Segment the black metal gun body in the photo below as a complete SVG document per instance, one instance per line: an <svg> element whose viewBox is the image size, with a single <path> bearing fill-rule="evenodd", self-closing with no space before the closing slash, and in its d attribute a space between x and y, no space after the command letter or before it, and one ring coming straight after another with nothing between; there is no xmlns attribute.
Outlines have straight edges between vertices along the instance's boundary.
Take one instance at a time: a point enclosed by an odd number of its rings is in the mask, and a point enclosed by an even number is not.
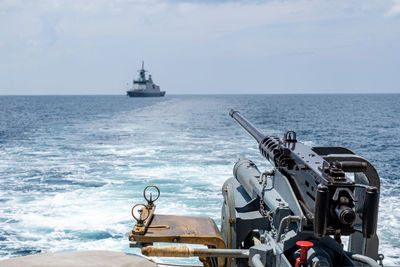
<svg viewBox="0 0 400 267"><path fill-rule="evenodd" d="M376 260L384 258L378 255L379 240L376 234L380 183L379 177L374 167L365 159L342 147L311 147L297 141L295 131L287 131L282 140L278 137L265 135L238 112L231 110L230 115L258 141L260 153L273 165L273 169L261 172L251 160L240 157L233 168L233 177L227 178L222 187L223 201L221 211L221 226L219 230L212 218L204 217L154 215L154 200L146 198L146 187L144 195L149 204L137 204L131 211L137 221L129 240L139 242L135 245L143 247L156 242L176 242L207 245L218 249L197 249L178 247L145 247L142 251L145 255L182 257L199 256L205 266L221 267L302 266L361 266L377 266ZM347 249L341 240L342 235L348 236ZM140 217L136 218L134 208L141 207Z"/></svg>
<svg viewBox="0 0 400 267"><path fill-rule="evenodd" d="M283 141L277 137L264 135L237 111L231 110L230 115L257 140L260 152L274 167L288 179L308 220L312 223L315 236L320 237L327 235L349 235L357 231L362 232L364 238L370 238L376 234L379 194L379 178L374 168L365 160L355 155L348 149L337 147L310 147L298 142L294 131L286 131ZM347 172L366 174L360 179L359 174L354 181L346 176ZM362 229L357 229L355 225L358 220L362 220ZM356 182L363 181L363 183Z"/></svg>

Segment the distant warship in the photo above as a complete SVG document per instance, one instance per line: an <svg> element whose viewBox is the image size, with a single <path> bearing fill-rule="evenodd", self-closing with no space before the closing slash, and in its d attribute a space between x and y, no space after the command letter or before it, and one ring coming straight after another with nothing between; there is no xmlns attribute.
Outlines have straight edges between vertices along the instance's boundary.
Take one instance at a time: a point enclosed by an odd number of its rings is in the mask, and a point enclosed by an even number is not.
<svg viewBox="0 0 400 267"><path fill-rule="evenodd" d="M160 87L158 85L154 84L151 76L150 74L147 80L145 74L146 70L144 68L144 62L142 62L142 67L139 71L139 77L137 80L133 80L133 84L132 88L127 91L127 95L130 97L161 97L165 95L165 91L160 91Z"/></svg>

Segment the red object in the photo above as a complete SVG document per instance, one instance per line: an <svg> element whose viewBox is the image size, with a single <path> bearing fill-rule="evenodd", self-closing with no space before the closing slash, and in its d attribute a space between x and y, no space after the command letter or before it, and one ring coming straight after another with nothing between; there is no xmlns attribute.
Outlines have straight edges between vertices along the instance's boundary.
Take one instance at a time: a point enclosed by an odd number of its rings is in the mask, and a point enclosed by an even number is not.
<svg viewBox="0 0 400 267"><path fill-rule="evenodd" d="M313 247L313 243L308 241L297 241L296 244L297 245L301 248L300 255L300 257L296 259L295 267L297 267L306 266L307 262L307 253L309 248L312 247Z"/></svg>

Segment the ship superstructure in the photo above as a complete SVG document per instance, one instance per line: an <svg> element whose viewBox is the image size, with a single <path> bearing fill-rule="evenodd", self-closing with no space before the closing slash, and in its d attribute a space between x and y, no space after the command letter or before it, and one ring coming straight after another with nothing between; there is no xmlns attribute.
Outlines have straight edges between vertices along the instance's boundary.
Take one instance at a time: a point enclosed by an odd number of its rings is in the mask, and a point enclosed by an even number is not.
<svg viewBox="0 0 400 267"><path fill-rule="evenodd" d="M150 74L147 80L146 76L146 72L147 72L144 68L144 62L142 62L142 66L140 70L138 70L139 74L139 78L137 80L133 80L133 84L132 88L127 91L127 95L130 97L161 97L165 95L165 91L160 91L160 87L153 82L151 75Z"/></svg>

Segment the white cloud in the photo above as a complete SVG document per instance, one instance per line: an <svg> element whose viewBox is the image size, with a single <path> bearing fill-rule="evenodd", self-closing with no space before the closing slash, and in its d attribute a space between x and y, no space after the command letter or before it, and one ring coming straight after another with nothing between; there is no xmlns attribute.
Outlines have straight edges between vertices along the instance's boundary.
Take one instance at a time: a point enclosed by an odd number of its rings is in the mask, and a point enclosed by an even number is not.
<svg viewBox="0 0 400 267"><path fill-rule="evenodd" d="M90 0L84 1L72 0L68 1L62 0L51 0L35 1L9 0L0 2L2 9L10 8L14 10L12 16L24 21L28 19L37 20L39 16L45 16L49 14L58 15L62 18L59 22L66 30L70 29L79 35L80 31L91 35L101 32L118 32L130 30L137 34L143 31L152 31L164 33L164 38L168 37L165 33L171 34L171 39L184 34L186 38L194 37L199 38L212 38L223 34L248 28L271 24L286 23L293 23L305 21L325 20L362 15L364 11L358 2L350 1L325 1L315 0L285 1L276 1L258 2L254 1L232 2L194 2L147 0Z"/></svg>
<svg viewBox="0 0 400 267"><path fill-rule="evenodd" d="M387 17L394 17L400 14L400 0L395 0L393 1L393 5L390 9L386 14Z"/></svg>
<svg viewBox="0 0 400 267"><path fill-rule="evenodd" d="M355 0L341 1L334 0L248 1L109 0L0 0L0 39L3 43L0 53L1 65L6 72L0 79L0 87L8 88L13 82L10 77L20 77L22 71L32 73L32 86L35 81L39 89L46 83L59 84L58 79L67 73L76 77L64 83L66 88L75 86L90 87L100 71L106 72L101 87L110 89L112 82L121 81L130 75L132 65L143 59L150 63L155 73L165 68L165 64L171 64L175 67L192 66L179 69L183 76L197 81L198 89L206 86L198 73L204 76L221 73L226 81L241 74L235 72L237 67L247 63L280 74L279 68L271 68L286 59L288 63L306 70L323 61L344 57L345 52L352 56L360 55L360 48L368 47L368 53L377 55L382 51L389 51L382 48L386 39L391 39L393 46L397 45L399 33L398 20L383 19L384 15L393 16L397 13L398 0L389 12L391 1L367 0L360 2ZM163 83L170 82L170 88L183 87L181 79L178 83L166 74ZM239 82L221 86L234 88ZM39 77L45 70L46 78Z"/></svg>
<svg viewBox="0 0 400 267"><path fill-rule="evenodd" d="M36 46L40 45L41 42L39 40L29 39L27 42L28 45L31 46Z"/></svg>

